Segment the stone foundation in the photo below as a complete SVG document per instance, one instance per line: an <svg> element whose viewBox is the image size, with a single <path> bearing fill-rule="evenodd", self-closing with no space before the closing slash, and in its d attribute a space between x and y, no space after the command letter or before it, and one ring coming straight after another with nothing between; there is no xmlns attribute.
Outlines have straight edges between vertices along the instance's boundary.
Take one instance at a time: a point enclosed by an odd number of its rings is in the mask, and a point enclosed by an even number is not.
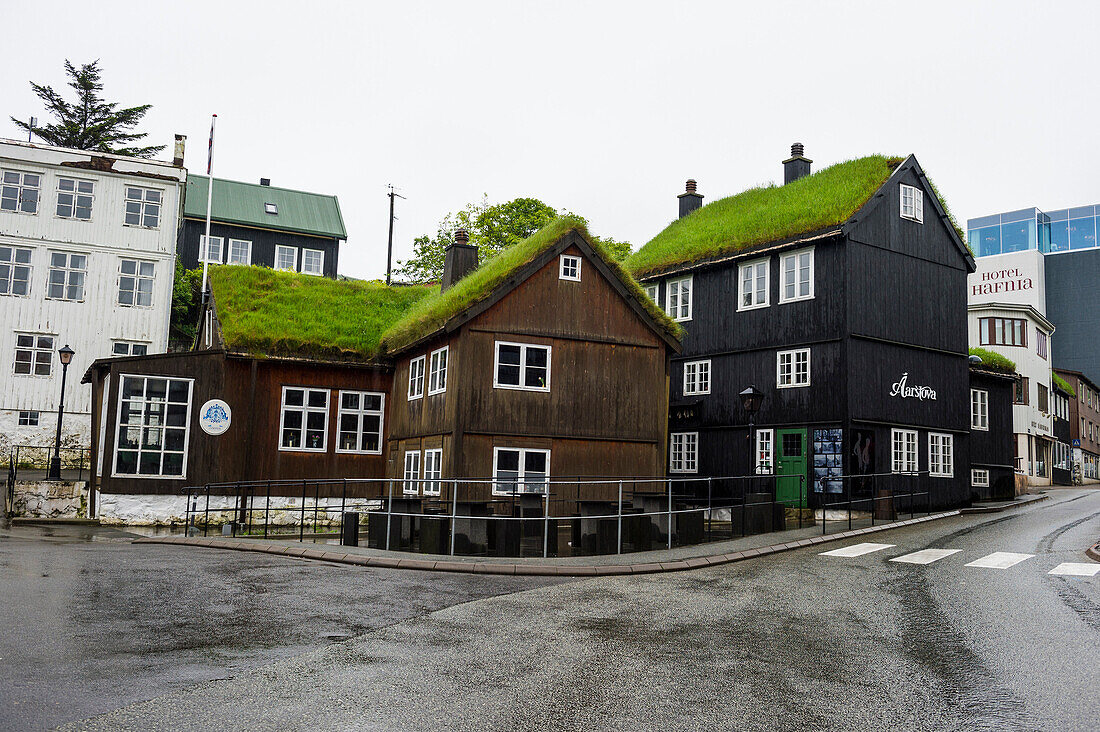
<svg viewBox="0 0 1100 732"><path fill-rule="evenodd" d="M187 518L187 498L182 495L101 494L97 495L97 517L103 524L120 525L155 525L184 524ZM298 526L302 521L302 502L300 498L273 497L268 523L272 526ZM304 524L313 525L315 505L317 509L317 523L329 525L339 523L341 500L337 498L321 498L315 503L311 497L305 500ZM230 496L210 496L210 526L220 525L232 520L237 498ZM254 526L263 526L265 501L260 497L253 500L251 520ZM205 516L206 498L192 496L192 511L196 522L201 523ZM347 510L365 512L364 501L357 499L357 503L347 502Z"/></svg>
<svg viewBox="0 0 1100 732"><path fill-rule="evenodd" d="M68 519L87 518L88 498L88 489L86 481L47 481L18 481L15 486L12 514L15 517L49 519L63 518Z"/></svg>

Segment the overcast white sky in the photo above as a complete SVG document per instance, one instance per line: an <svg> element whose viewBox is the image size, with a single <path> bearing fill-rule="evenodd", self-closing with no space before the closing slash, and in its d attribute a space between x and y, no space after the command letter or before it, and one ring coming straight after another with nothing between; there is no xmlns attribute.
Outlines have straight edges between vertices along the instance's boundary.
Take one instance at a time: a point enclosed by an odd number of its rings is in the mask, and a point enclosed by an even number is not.
<svg viewBox="0 0 1100 732"><path fill-rule="evenodd" d="M3 0L5 72L0 76L0 137L19 137L8 117L45 116L27 81L64 85L63 61L101 60L108 98L126 104L153 103L145 126L152 142L169 144L177 131L189 136L186 164L202 174L210 113L219 114L214 175L338 195L349 234L340 259L341 274L365 278L384 275L388 209L385 186L392 182L407 199L398 201L394 256L405 258L416 235L433 232L441 216L487 194L493 203L528 195L588 217L593 232L642 245L674 218L685 178L695 177L707 202L782 177L781 164L792 141L803 141L815 168L870 153L916 154L960 219L1033 205L1049 209L1100 202L1097 129L1100 118L1100 3L971 2L863 3L424 2L344 3L128 2L56 3Z"/></svg>

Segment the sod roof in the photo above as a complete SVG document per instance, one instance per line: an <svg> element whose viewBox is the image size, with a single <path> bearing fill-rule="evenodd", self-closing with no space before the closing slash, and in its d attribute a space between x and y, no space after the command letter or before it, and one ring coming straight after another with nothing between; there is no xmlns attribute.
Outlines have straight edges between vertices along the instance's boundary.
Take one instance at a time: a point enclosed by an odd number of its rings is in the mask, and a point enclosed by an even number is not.
<svg viewBox="0 0 1100 732"><path fill-rule="evenodd" d="M569 217L554 220L528 238L500 252L446 291L420 300L382 336L382 346L388 352L397 352L444 328L450 320L493 296L506 281L572 232L579 234L592 248L602 261L621 281L629 293L660 330L677 341L682 335L682 329L649 298L630 274L608 254L601 244L592 237L581 220Z"/></svg>
<svg viewBox="0 0 1100 732"><path fill-rule="evenodd" d="M1072 386L1060 376L1056 373L1052 373L1052 377L1053 383L1071 397L1077 397L1076 393Z"/></svg>
<svg viewBox="0 0 1100 732"><path fill-rule="evenodd" d="M988 370L1002 372L1008 374L1014 374L1016 371L1016 363L1004 355L994 351L978 347L971 347L969 350L969 355L981 357L982 361L981 368Z"/></svg>
<svg viewBox="0 0 1100 732"><path fill-rule="evenodd" d="M781 241L844 223L863 206L886 181L904 158L875 155L836 164L811 175L782 186L772 185L750 189L736 195L715 201L672 223L624 262L626 268L638 277L659 273L677 265L684 265L730 254L765 243Z"/></svg>
<svg viewBox="0 0 1100 732"><path fill-rule="evenodd" d="M430 286L391 287L375 282L339 280L255 267L222 265L210 267L210 283L225 346L229 351L268 356L284 356L331 360L366 361L378 356L381 336L413 306L438 289Z"/></svg>

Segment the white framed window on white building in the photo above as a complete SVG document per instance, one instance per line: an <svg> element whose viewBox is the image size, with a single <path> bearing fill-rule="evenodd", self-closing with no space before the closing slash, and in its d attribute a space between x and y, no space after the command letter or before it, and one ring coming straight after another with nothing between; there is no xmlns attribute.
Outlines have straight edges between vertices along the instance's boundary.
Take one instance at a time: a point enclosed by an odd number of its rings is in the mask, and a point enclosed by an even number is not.
<svg viewBox="0 0 1100 732"><path fill-rule="evenodd" d="M136 475L155 478L182 478L186 472L193 379L123 374L121 378L113 472L115 476Z"/></svg>
<svg viewBox="0 0 1100 732"><path fill-rule="evenodd" d="M923 223L923 191L918 188L904 184L900 184L900 217Z"/></svg>
<svg viewBox="0 0 1100 732"><path fill-rule="evenodd" d="M279 450L286 451L322 452L327 451L327 434L330 391L325 389L283 386L282 391Z"/></svg>
<svg viewBox="0 0 1100 732"><path fill-rule="evenodd" d="M656 304L660 307L659 292L659 284L648 284L642 286L647 296Z"/></svg>
<svg viewBox="0 0 1100 732"><path fill-rule="evenodd" d="M988 413L988 390L970 389L971 407L971 428L977 430L989 430Z"/></svg>
<svg viewBox="0 0 1100 732"><path fill-rule="evenodd" d="M550 382L551 346L496 341L495 346L494 388L516 389L549 392Z"/></svg>
<svg viewBox="0 0 1100 732"><path fill-rule="evenodd" d="M36 173L23 171L5 170L0 172L0 211L29 214L33 215L37 214L40 195L41 175Z"/></svg>
<svg viewBox="0 0 1100 732"><path fill-rule="evenodd" d="M990 483L990 474L988 469L980 469L976 468L971 470L971 485L974 487L989 487Z"/></svg>
<svg viewBox="0 0 1100 732"><path fill-rule="evenodd" d="M221 264L224 258L224 239L220 237L211 236L208 241L206 235L200 235L198 262L207 262L215 264Z"/></svg>
<svg viewBox="0 0 1100 732"><path fill-rule="evenodd" d="M497 495L510 495L520 493L531 493L542 494L547 491L550 472L550 461L551 451L547 449L517 448L494 447L493 493Z"/></svg>
<svg viewBox="0 0 1100 732"><path fill-rule="evenodd" d="M710 383L711 361L706 359L701 361L689 362L684 362L683 385L683 395L689 395L710 394Z"/></svg>
<svg viewBox="0 0 1100 732"><path fill-rule="evenodd" d="M302 264L301 269L302 273L319 276L323 275L324 263L324 250L309 249L303 248L302 253Z"/></svg>
<svg viewBox="0 0 1100 732"><path fill-rule="evenodd" d="M805 348L786 351L777 352L777 388L792 388L809 386L811 382L810 363L810 348Z"/></svg>
<svg viewBox="0 0 1100 732"><path fill-rule="evenodd" d="M430 355L429 363L428 394L432 395L445 392L447 387L447 373L448 367L449 347L444 347L434 351Z"/></svg>
<svg viewBox="0 0 1100 732"><path fill-rule="evenodd" d="M159 228L162 195L161 190L135 187L126 187L124 225L146 228Z"/></svg>
<svg viewBox="0 0 1100 732"><path fill-rule="evenodd" d="M421 466L421 454L419 450L413 450L404 452L404 465L403 476L404 480L402 490L403 494L418 494L419 490L421 474L420 470Z"/></svg>
<svg viewBox="0 0 1100 732"><path fill-rule="evenodd" d="M407 395L408 400L420 399L424 394L425 368L426 356L420 356L410 360L409 369L409 377Z"/></svg>
<svg viewBox="0 0 1100 732"><path fill-rule="evenodd" d="M688 277L669 280L665 284L666 298L666 312L674 321L686 321L692 318L692 301L693 277Z"/></svg>
<svg viewBox="0 0 1100 732"><path fill-rule="evenodd" d="M114 340L112 343L112 356L141 356L148 354L148 344L143 342L139 342L120 340Z"/></svg>
<svg viewBox="0 0 1100 732"><path fill-rule="evenodd" d="M62 218L90 221L94 198L94 181L60 177L58 181L56 216Z"/></svg>
<svg viewBox="0 0 1100 732"><path fill-rule="evenodd" d="M297 248L284 245L277 245L275 249L275 269L283 271L297 271Z"/></svg>
<svg viewBox="0 0 1100 732"><path fill-rule="evenodd" d="M28 248L5 246L0 246L0 295L8 295L24 297L29 295L32 272L31 258L32 250Z"/></svg>
<svg viewBox="0 0 1100 732"><path fill-rule="evenodd" d="M83 301L84 297L87 266L87 255L76 253L56 251L50 251L50 266L48 274L46 289L46 298L70 301Z"/></svg>
<svg viewBox="0 0 1100 732"><path fill-rule="evenodd" d="M739 283L738 304L737 309L741 311L769 306L769 259L765 258L739 265Z"/></svg>
<svg viewBox="0 0 1100 732"><path fill-rule="evenodd" d="M573 255L561 254L559 261L559 278L563 280L580 281L581 277L581 257Z"/></svg>
<svg viewBox="0 0 1100 732"><path fill-rule="evenodd" d="M153 291L155 263L141 260L121 259L120 264L118 286L118 305L126 307L153 307Z"/></svg>
<svg viewBox="0 0 1100 732"><path fill-rule="evenodd" d="M938 433L929 433L929 474L933 477L953 477L953 435Z"/></svg>
<svg viewBox="0 0 1100 732"><path fill-rule="evenodd" d="M338 435L335 452L355 454L381 454L382 450L381 436L383 424L385 394L376 392L340 391L338 395L339 403L337 423Z"/></svg>
<svg viewBox="0 0 1100 732"><path fill-rule="evenodd" d="M673 473L695 473L698 469L698 432L686 432L684 433L671 433L670 438L670 456L669 471Z"/></svg>
<svg viewBox="0 0 1100 732"><path fill-rule="evenodd" d="M52 372L52 367L55 343L55 336L50 335L27 333L16 333L16 343L14 363L14 373L18 375L39 376L50 376Z"/></svg>
<svg viewBox="0 0 1100 732"><path fill-rule="evenodd" d="M251 265L252 242L247 240L233 239L229 239L229 246L227 264L246 265Z"/></svg>
<svg viewBox="0 0 1100 732"><path fill-rule="evenodd" d="M918 471L917 437L917 432L913 430L898 429L894 428L891 432L892 453L891 466L891 471L895 473L914 473Z"/></svg>
<svg viewBox="0 0 1100 732"><path fill-rule="evenodd" d="M782 255L780 259L781 286L780 291L780 303L792 302L814 298L814 249L810 248Z"/></svg>
<svg viewBox="0 0 1100 732"><path fill-rule="evenodd" d="M35 410L28 410L26 411L20 411L18 415L18 426L39 426L40 416L40 412Z"/></svg>
<svg viewBox="0 0 1100 732"><path fill-rule="evenodd" d="M424 464L423 469L424 484L423 485L423 494L428 495L439 496L441 492L442 464L442 449L437 448L435 449L428 449L423 451Z"/></svg>
<svg viewBox="0 0 1100 732"><path fill-rule="evenodd" d="M755 462L754 469L756 474L760 474L769 475L775 473L774 452L774 429L761 429L756 431L756 441Z"/></svg>

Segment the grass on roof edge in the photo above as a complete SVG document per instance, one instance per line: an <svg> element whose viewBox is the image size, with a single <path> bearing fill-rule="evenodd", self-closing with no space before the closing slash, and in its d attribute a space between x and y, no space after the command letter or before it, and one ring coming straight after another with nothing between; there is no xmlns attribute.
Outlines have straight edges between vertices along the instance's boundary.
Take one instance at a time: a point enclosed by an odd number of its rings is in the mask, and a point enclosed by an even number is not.
<svg viewBox="0 0 1100 732"><path fill-rule="evenodd" d="M529 264L548 248L573 231L584 237L609 267L619 275L633 296L668 334L677 339L682 338L683 330L646 295L635 279L611 257L601 243L593 238L582 220L571 217L560 217L549 223L526 239L501 251L446 291L420 301L383 335L381 345L384 350L391 353L402 349L443 328L450 319L487 298L517 270Z"/></svg>
<svg viewBox="0 0 1100 732"><path fill-rule="evenodd" d="M1056 373L1052 372L1052 379L1054 384L1073 397L1077 396L1072 386Z"/></svg>
<svg viewBox="0 0 1100 732"><path fill-rule="evenodd" d="M997 371L1009 374L1016 374L1016 363L1007 357L997 352L978 347L971 347L969 350L969 355L981 357L982 361L981 367L988 370Z"/></svg>

